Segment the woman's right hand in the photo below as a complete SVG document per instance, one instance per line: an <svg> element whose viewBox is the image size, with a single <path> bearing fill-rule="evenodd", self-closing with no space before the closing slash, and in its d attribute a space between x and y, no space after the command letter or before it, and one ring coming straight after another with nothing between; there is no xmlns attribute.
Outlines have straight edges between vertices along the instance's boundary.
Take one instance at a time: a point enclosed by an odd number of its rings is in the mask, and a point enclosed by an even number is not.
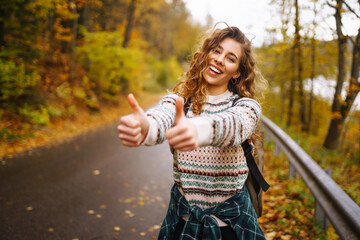
<svg viewBox="0 0 360 240"><path fill-rule="evenodd" d="M130 147L135 147L140 145L145 139L147 135L149 128L149 123L147 118L142 108L138 104L133 94L128 94L128 101L130 105L133 110L133 114L127 115L120 118L120 123L118 126L119 135L118 135L121 140L123 145Z"/></svg>

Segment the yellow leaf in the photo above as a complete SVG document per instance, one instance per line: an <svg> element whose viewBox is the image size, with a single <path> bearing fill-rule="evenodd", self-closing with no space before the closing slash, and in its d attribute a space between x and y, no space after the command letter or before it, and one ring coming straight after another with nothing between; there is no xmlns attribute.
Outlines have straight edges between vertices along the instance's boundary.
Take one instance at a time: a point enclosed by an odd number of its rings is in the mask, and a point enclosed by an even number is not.
<svg viewBox="0 0 360 240"><path fill-rule="evenodd" d="M145 232L141 232L140 235L141 236L145 236L147 234Z"/></svg>
<svg viewBox="0 0 360 240"><path fill-rule="evenodd" d="M33 207L29 206L25 209L28 211L32 211L33 209Z"/></svg>
<svg viewBox="0 0 360 240"><path fill-rule="evenodd" d="M340 112L333 112L332 114L332 118L335 119L342 119L342 116Z"/></svg>
<svg viewBox="0 0 360 240"><path fill-rule="evenodd" d="M265 236L267 240L271 240L276 236L276 232L271 232L269 233L265 233Z"/></svg>
<svg viewBox="0 0 360 240"><path fill-rule="evenodd" d="M282 240L290 240L291 239L291 235L284 235L280 237L281 239Z"/></svg>
<svg viewBox="0 0 360 240"><path fill-rule="evenodd" d="M94 170L93 173L93 175L99 175L100 173L100 171L98 170Z"/></svg>
<svg viewBox="0 0 360 240"><path fill-rule="evenodd" d="M139 200L138 205L142 206L146 204L145 203L141 201L140 202Z"/></svg>
<svg viewBox="0 0 360 240"><path fill-rule="evenodd" d="M116 231L120 231L120 227L119 226L115 226L114 229Z"/></svg>
<svg viewBox="0 0 360 240"><path fill-rule="evenodd" d="M88 210L88 214L94 214L96 212L93 210Z"/></svg>
<svg viewBox="0 0 360 240"><path fill-rule="evenodd" d="M48 231L50 232L54 232L54 229L53 228L49 228Z"/></svg>

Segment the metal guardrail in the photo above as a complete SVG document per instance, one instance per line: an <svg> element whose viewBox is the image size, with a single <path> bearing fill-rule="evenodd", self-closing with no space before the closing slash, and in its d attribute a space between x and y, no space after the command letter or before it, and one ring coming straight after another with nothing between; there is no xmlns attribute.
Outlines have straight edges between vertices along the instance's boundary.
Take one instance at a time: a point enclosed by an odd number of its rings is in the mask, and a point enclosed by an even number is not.
<svg viewBox="0 0 360 240"><path fill-rule="evenodd" d="M293 140L280 128L267 118L263 116L262 121L265 132L265 136L268 135L275 141L275 151L281 150L287 157L292 168L300 175L305 183L312 193L317 203L321 208L315 210L315 215L322 215L318 213L322 211L330 221L337 232L342 239L347 240L360 239L360 207L336 184L324 170L320 168L310 156Z"/></svg>

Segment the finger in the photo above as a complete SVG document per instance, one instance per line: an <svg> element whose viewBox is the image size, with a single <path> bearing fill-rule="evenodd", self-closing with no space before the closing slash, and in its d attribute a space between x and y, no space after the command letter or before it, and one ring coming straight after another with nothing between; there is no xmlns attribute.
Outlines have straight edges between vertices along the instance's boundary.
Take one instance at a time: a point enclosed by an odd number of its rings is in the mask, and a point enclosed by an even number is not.
<svg viewBox="0 0 360 240"><path fill-rule="evenodd" d="M196 149L196 147L187 147L178 149L176 150L179 150L183 152L187 152L192 151Z"/></svg>
<svg viewBox="0 0 360 240"><path fill-rule="evenodd" d="M134 143L126 140L122 140L122 144L125 146L130 147L135 147L139 146L139 143Z"/></svg>
<svg viewBox="0 0 360 240"><path fill-rule="evenodd" d="M165 135L168 140L173 138L174 137L179 135L183 133L186 129L179 127L174 127L166 131Z"/></svg>
<svg viewBox="0 0 360 240"><path fill-rule="evenodd" d="M134 112L135 113L139 113L143 112L142 108L139 105L133 94L129 94L128 97L128 101L130 105Z"/></svg>
<svg viewBox="0 0 360 240"><path fill-rule="evenodd" d="M195 141L185 141L187 142L182 142L178 144L171 146L175 149L183 151L191 151L197 148L197 143L196 145Z"/></svg>
<svg viewBox="0 0 360 240"><path fill-rule="evenodd" d="M119 137L121 140L129 142L135 144L139 143L141 136L140 132L138 135L134 136L129 135L120 133L119 136Z"/></svg>
<svg viewBox="0 0 360 240"><path fill-rule="evenodd" d="M140 124L139 120L135 119L133 114L129 115L128 115L124 117L120 118L120 125L126 125L128 127L132 128L136 128L140 126Z"/></svg>
<svg viewBox="0 0 360 240"><path fill-rule="evenodd" d="M190 141L192 139L191 136L184 134L179 134L181 135L176 135L173 137L168 139L168 143L172 146L175 146L179 145L183 146L182 142L183 143Z"/></svg>
<svg viewBox="0 0 360 240"><path fill-rule="evenodd" d="M141 129L140 127L134 128L130 128L125 125L119 125L118 128L119 133L128 135L132 136L136 136L140 134L141 133Z"/></svg>
<svg viewBox="0 0 360 240"><path fill-rule="evenodd" d="M184 108L183 110L184 106L184 99L182 97L178 97L178 99L176 101L176 109L175 120L175 124L177 124L182 117L185 117Z"/></svg>

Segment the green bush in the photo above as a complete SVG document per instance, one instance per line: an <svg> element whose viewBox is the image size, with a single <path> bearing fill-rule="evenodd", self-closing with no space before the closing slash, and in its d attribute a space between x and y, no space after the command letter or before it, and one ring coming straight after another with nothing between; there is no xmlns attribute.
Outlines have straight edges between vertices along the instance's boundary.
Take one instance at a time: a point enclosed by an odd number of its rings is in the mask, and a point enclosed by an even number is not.
<svg viewBox="0 0 360 240"><path fill-rule="evenodd" d="M50 123L50 117L48 109L43 106L33 106L26 103L25 103L23 107L19 109L19 114L25 118L25 120L33 124L38 125L46 125Z"/></svg>
<svg viewBox="0 0 360 240"><path fill-rule="evenodd" d="M117 97L120 92L135 92L141 89L141 83L148 74L148 69L146 61L146 54L141 50L121 47L122 39L120 32L96 32L90 33L86 32L84 33L86 41L84 45L77 47L76 52L77 59L88 71L87 75L90 81L84 88L93 91L102 98L112 101L116 101Z"/></svg>
<svg viewBox="0 0 360 240"><path fill-rule="evenodd" d="M30 71L26 69L25 64L21 63L17 64L13 61L8 60L0 59L0 102L17 102L19 98L29 96L33 96L35 92L36 86L40 78L39 74L35 71Z"/></svg>

